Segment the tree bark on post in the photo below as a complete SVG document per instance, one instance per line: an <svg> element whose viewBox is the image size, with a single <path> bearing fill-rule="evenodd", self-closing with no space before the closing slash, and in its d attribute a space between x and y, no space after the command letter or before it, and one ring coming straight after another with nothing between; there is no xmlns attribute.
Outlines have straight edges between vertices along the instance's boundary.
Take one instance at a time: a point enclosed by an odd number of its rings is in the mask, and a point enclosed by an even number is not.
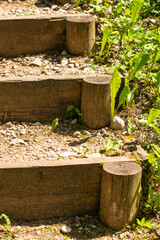
<svg viewBox="0 0 160 240"><path fill-rule="evenodd" d="M82 94L81 103L82 121L87 127L95 129L102 128L102 127L110 125L111 119L111 110L110 87L109 83L111 79L111 76L107 75L103 77L97 77L93 76L87 77L84 78L82 84Z"/></svg>
<svg viewBox="0 0 160 240"><path fill-rule="evenodd" d="M93 16L87 15L82 15L78 16L71 16L67 17L66 24L66 38L67 50L70 54L77 55L82 55L89 54L92 50L94 46L95 42L95 19Z"/></svg>
<svg viewBox="0 0 160 240"><path fill-rule="evenodd" d="M126 225L124 224L129 224L134 221L137 215L139 207L139 203L141 183L142 169L139 165L133 162L119 162L115 163L107 163L103 166L102 179L101 187L100 208L100 218L103 223L108 226L114 229L119 229Z"/></svg>

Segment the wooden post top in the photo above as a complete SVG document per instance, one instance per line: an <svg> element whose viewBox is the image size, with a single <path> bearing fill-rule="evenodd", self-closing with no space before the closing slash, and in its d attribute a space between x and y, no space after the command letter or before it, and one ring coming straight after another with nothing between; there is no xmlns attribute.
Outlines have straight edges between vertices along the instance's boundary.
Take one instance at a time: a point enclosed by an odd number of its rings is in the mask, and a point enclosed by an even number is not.
<svg viewBox="0 0 160 240"><path fill-rule="evenodd" d="M142 170L141 166L139 164L132 162L117 162L115 163L107 163L103 165L103 170L113 175L126 176L130 175L134 175L141 172Z"/></svg>
<svg viewBox="0 0 160 240"><path fill-rule="evenodd" d="M109 84L110 81L112 77L111 75L106 75L104 76L92 76L84 77L83 81L87 83L101 85L105 84Z"/></svg>
<svg viewBox="0 0 160 240"><path fill-rule="evenodd" d="M76 17L72 16L67 17L67 21L71 22L84 23L95 21L95 17L87 14L83 14L81 15L77 15Z"/></svg>

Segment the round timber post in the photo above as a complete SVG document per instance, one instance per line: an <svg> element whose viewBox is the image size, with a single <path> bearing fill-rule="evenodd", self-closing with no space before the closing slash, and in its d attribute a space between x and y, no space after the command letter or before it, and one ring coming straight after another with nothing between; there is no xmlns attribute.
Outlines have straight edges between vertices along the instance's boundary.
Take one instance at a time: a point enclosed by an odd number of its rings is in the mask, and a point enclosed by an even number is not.
<svg viewBox="0 0 160 240"><path fill-rule="evenodd" d="M89 54L92 50L94 46L95 42L95 19L93 16L87 15L81 15L77 16L71 16L67 17L66 24L66 38L67 50L70 54L77 55L82 55Z"/></svg>
<svg viewBox="0 0 160 240"><path fill-rule="evenodd" d="M111 79L111 75L108 75L104 76L91 76L83 78L82 87L81 110L82 114L82 122L88 127L94 129L102 128L102 127L110 125L111 119L111 102L110 91L110 87L109 83Z"/></svg>
<svg viewBox="0 0 160 240"><path fill-rule="evenodd" d="M134 221L137 215L139 207L140 192L141 184L142 168L137 164L133 162L119 162L113 163L107 163L103 165L102 180L101 186L100 209L100 218L103 223L108 226L114 229L119 229L125 226L125 224L129 224Z"/></svg>

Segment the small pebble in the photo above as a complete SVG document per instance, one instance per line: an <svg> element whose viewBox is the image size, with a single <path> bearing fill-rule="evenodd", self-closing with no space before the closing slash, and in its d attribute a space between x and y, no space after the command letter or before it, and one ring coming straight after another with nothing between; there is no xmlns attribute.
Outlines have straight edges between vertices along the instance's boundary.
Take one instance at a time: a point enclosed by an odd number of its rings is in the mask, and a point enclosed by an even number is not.
<svg viewBox="0 0 160 240"><path fill-rule="evenodd" d="M63 50L61 53L62 56L66 56L67 55L67 51Z"/></svg>
<svg viewBox="0 0 160 240"><path fill-rule="evenodd" d="M56 73L61 73L62 71L62 69L58 68L56 69Z"/></svg>
<svg viewBox="0 0 160 240"><path fill-rule="evenodd" d="M105 132L104 131L103 136L106 137L110 136L110 133L109 132Z"/></svg>
<svg viewBox="0 0 160 240"><path fill-rule="evenodd" d="M60 229L62 233L66 234L71 232L72 230L70 227L66 226L62 226Z"/></svg>
<svg viewBox="0 0 160 240"><path fill-rule="evenodd" d="M75 131L73 134L73 137L76 138L80 137L81 133L79 131Z"/></svg>

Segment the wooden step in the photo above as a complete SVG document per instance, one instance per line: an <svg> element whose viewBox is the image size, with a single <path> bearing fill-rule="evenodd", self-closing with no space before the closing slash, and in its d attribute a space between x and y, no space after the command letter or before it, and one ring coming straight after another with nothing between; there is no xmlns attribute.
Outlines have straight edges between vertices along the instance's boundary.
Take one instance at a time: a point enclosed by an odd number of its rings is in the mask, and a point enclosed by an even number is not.
<svg viewBox="0 0 160 240"><path fill-rule="evenodd" d="M95 159L94 158L88 159L61 160L49 161L35 161L23 163L0 163L0 207L0 214L3 213L14 219L29 220L43 219L55 217L70 216L98 212L99 208L100 194L101 187L102 163L106 162L129 161L129 159L124 157L107 157L109 158Z"/></svg>
<svg viewBox="0 0 160 240"><path fill-rule="evenodd" d="M110 98L110 88L109 83L111 79L110 75L99 75L90 77L84 76L71 76L37 77L35 76L23 78L22 77L16 78L0 78L0 120L3 121L15 120L30 121L41 121L52 120L56 117L61 119L65 118L66 109L70 104L81 110L81 102L83 102L83 107L82 107L84 122L86 122L86 125L93 128L99 128L110 124L111 119ZM96 87L97 97L94 102L93 100L92 93L95 92L95 86L102 86L100 87ZM91 91L85 87L86 81L90 83L89 85L94 87ZM106 93L102 97L102 92L99 93L102 89L104 85ZM86 102L90 95L92 103ZM99 121L93 124L96 115ZM98 108L97 107L96 102L102 102ZM89 111L89 105L91 109Z"/></svg>
<svg viewBox="0 0 160 240"><path fill-rule="evenodd" d="M4 17L0 18L0 57L7 57L18 56L22 54L38 53L46 50L62 48L62 46L67 44L68 51L75 55L78 54L82 55L88 53L93 49L95 42L95 21L94 17L87 14L77 15L62 15L54 17L52 16L41 16L37 17L33 16L13 17ZM77 27L70 34L71 28L69 27L71 24ZM70 24L66 24L68 20ZM72 45L70 45L70 41L72 41Z"/></svg>

